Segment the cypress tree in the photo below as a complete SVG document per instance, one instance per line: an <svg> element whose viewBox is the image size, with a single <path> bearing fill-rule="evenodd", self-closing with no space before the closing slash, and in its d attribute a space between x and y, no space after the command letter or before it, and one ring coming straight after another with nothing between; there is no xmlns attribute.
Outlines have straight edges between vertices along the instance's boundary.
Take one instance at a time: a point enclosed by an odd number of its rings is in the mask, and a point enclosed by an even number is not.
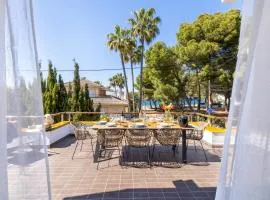
<svg viewBox="0 0 270 200"><path fill-rule="evenodd" d="M59 88L58 93L58 110L59 112L63 112L66 111L68 102L66 101L68 101L67 96L67 92L65 87L64 82L62 78L61 74L59 74L58 81Z"/></svg>
<svg viewBox="0 0 270 200"><path fill-rule="evenodd" d="M56 75L56 71L55 67L53 70L53 66L51 61L50 60L48 66L48 70L47 85L47 89L52 91L54 87L54 85L55 85L57 81L56 82L56 77L55 73Z"/></svg>
<svg viewBox="0 0 270 200"><path fill-rule="evenodd" d="M55 84L53 90L51 91L52 99L52 113L56 113L60 111L58 106L59 102L59 88L58 84Z"/></svg>
<svg viewBox="0 0 270 200"><path fill-rule="evenodd" d="M45 106L45 99L46 85L46 79L43 78L43 74L44 73L40 72L40 76L41 86L42 93L43 105L43 112L46 113Z"/></svg>
<svg viewBox="0 0 270 200"><path fill-rule="evenodd" d="M40 76L41 84L42 93L43 95L46 89L46 79L43 78L43 74L44 73L40 72Z"/></svg>
<svg viewBox="0 0 270 200"><path fill-rule="evenodd" d="M101 104L99 103L95 110L95 112L101 112ZM94 120L100 120L100 114L96 114L94 118Z"/></svg>
<svg viewBox="0 0 270 200"><path fill-rule="evenodd" d="M54 98L53 94L53 90L55 86L56 83L55 78L55 73L53 69L53 66L51 61L49 61L48 68L47 86L45 91L44 94L44 111L46 114L49 113L53 113L55 109L54 110L53 104Z"/></svg>
<svg viewBox="0 0 270 200"><path fill-rule="evenodd" d="M71 111L72 107L72 86L70 81L68 86L67 101L67 111Z"/></svg>
<svg viewBox="0 0 270 200"><path fill-rule="evenodd" d="M74 74L72 95L72 111L75 112L80 110L80 101L79 103L80 95L80 91L81 89L80 84L79 67L78 63L77 63L74 58Z"/></svg>
<svg viewBox="0 0 270 200"><path fill-rule="evenodd" d="M85 84L84 93L85 103L86 101L85 106L86 104L85 110L86 112L90 112L94 111L93 106L93 102L89 95L89 91L88 84Z"/></svg>
<svg viewBox="0 0 270 200"><path fill-rule="evenodd" d="M86 111L86 104L87 106L85 99L84 92L82 88L79 93L79 103L80 107L79 105L79 111L82 112Z"/></svg>

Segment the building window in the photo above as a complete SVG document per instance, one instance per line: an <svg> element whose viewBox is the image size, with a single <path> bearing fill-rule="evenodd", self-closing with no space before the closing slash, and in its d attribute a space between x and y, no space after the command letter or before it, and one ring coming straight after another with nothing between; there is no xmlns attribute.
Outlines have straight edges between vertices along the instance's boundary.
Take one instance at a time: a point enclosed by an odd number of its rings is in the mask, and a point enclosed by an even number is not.
<svg viewBox="0 0 270 200"><path fill-rule="evenodd" d="M96 95L95 91L91 90L89 90L89 97L96 97Z"/></svg>

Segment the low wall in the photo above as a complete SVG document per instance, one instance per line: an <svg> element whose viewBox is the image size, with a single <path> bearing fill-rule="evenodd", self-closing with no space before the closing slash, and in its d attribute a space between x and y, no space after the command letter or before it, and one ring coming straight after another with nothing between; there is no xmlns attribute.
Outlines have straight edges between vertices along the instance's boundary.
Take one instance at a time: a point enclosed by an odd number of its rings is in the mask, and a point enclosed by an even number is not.
<svg viewBox="0 0 270 200"><path fill-rule="evenodd" d="M66 136L70 134L74 134L73 133L72 129L69 124L66 125L61 127L54 130L45 132L46 140L46 145L49 146L54 143L60 140Z"/></svg>
<svg viewBox="0 0 270 200"><path fill-rule="evenodd" d="M223 147L225 135L226 133L226 131L222 133L218 132L219 133L212 132L208 130L205 130L204 132L203 141L204 141L208 144L213 147Z"/></svg>

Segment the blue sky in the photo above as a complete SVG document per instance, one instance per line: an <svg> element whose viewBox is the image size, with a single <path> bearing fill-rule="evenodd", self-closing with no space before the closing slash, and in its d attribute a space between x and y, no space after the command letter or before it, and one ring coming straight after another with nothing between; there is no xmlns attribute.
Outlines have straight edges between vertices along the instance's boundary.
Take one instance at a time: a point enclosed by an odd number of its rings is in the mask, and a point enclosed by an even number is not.
<svg viewBox="0 0 270 200"><path fill-rule="evenodd" d="M42 69L46 69L49 58L58 70L63 69L73 69L73 57L79 64L81 69L86 69L121 68L119 55L106 47L106 35L114 30L114 26L117 24L124 27L129 27L127 20L132 16L132 12L141 8L148 8L152 7L156 9L156 13L161 17L162 21L160 25L160 35L153 41L164 41L167 45L171 46L176 43L176 33L181 23L194 21L200 14L207 13L224 12L233 8L241 9L242 1L238 0L236 3L224 4L219 0L145 0L115 0L111 1L107 0L35 0L34 3L34 12L37 42L39 58L42 62ZM108 80L111 76L120 71L104 71L102 72L80 72L81 77L85 76L90 80L100 80L104 85L108 85ZM61 72L65 81L73 80L73 72ZM129 81L131 70L127 70ZM134 75L138 75L139 71L137 68ZM128 84L131 85L131 80Z"/></svg>

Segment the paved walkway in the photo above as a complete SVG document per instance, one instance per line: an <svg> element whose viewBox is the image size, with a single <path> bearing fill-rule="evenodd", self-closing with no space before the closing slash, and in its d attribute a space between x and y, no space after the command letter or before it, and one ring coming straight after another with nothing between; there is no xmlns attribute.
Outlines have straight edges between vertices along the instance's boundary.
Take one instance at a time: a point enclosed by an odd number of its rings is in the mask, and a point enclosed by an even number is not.
<svg viewBox="0 0 270 200"><path fill-rule="evenodd" d="M117 158L110 160L110 162L106 161L100 163L100 169L97 171L97 164L93 160L93 155L91 150L90 141L85 141L81 152L79 147L72 161L71 157L75 146L75 140L73 136L69 136L64 139L53 146L49 151L50 172L52 189L52 194L53 200L72 199L119 200L126 200L130 199L135 200L191 200L195 199L206 200L214 199L215 195L218 173L220 165L220 161L221 149L210 149L206 147L208 162L206 162L202 150L197 151L193 150L194 146L189 145L188 156L188 164L183 165L179 168L172 168L170 161L171 152L169 148L167 153L159 154L157 162L164 159L165 163L155 162L151 169L146 167L142 168L130 167L121 167ZM143 154L143 152L134 152L134 158ZM181 146L177 155L181 159ZM157 159L158 151L153 160Z"/></svg>

